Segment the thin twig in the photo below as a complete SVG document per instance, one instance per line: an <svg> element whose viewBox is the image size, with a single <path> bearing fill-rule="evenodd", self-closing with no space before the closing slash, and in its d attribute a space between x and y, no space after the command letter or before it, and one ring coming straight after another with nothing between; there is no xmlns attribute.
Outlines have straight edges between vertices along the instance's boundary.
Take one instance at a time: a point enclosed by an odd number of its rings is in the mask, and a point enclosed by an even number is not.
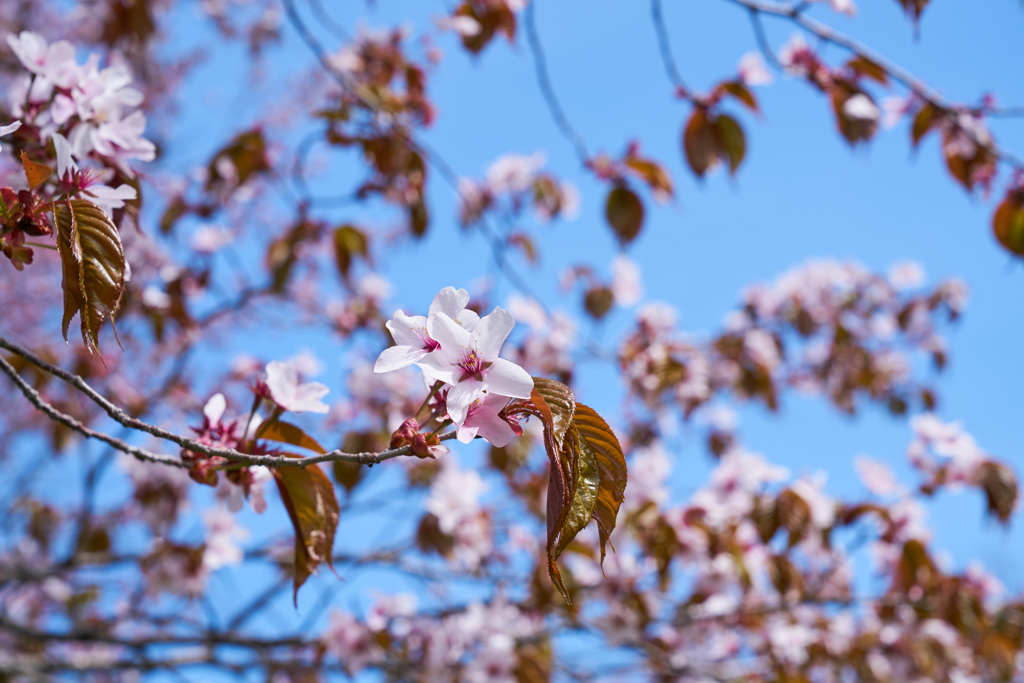
<svg viewBox="0 0 1024 683"><path fill-rule="evenodd" d="M677 90L683 93L688 91L676 65L662 11L661 0L651 0L651 16L658 42L659 50L663 64L670 80Z"/></svg>
<svg viewBox="0 0 1024 683"><path fill-rule="evenodd" d="M526 5L524 21L528 44L533 58L538 84L548 109L557 127L564 137L568 139L573 146L581 164L586 166L590 157L587 151L585 141L572 125L565 114L551 81L548 71L544 52L536 25L535 16L535 9L536 2L531 2Z"/></svg>
<svg viewBox="0 0 1024 683"><path fill-rule="evenodd" d="M184 449L210 456L219 456L231 461L253 466L304 468L322 462L345 461L368 465L411 454L411 445L379 452L349 453L339 450L299 459L282 456L248 454L232 449L213 447L179 435L133 417L104 397L83 379L43 360L28 350L0 336L0 347L20 356L42 370L70 384L99 406L114 420L124 426L173 443ZM88 428L73 418L61 412L48 403L29 385L22 379L10 364L0 357L0 367L18 386L33 405L53 419L59 421L80 434L106 442L117 449L144 460L182 467L187 466L180 459L150 452ZM439 437L442 441L455 438L454 430Z"/></svg>
<svg viewBox="0 0 1024 683"><path fill-rule="evenodd" d="M767 0L726 0L732 4L745 8L750 12L776 17L793 23L822 41L842 48L856 55L867 59L881 66L894 81L904 86L922 100L939 110L956 126L956 116L965 109L946 101L933 89L908 71L884 58L865 45L804 14L806 3L789 4ZM1024 170L1024 161L1000 149L990 140L982 140L978 132L973 129L957 126L959 130L971 137L974 143L989 150L999 160L1015 168Z"/></svg>

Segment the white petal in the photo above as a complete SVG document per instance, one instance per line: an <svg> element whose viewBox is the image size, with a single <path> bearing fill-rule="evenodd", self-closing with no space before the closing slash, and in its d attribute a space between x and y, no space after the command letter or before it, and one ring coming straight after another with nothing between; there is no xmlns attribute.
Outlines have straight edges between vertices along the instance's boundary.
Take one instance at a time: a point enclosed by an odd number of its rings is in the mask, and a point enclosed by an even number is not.
<svg viewBox="0 0 1024 683"><path fill-rule="evenodd" d="M374 373L386 373L406 367L418 361L428 354L427 350L406 345L397 345L386 349L379 356L374 366Z"/></svg>
<svg viewBox="0 0 1024 683"><path fill-rule="evenodd" d="M416 330L421 330L425 335L427 319L422 316L409 316L400 309L395 311L393 318L384 324L398 345L405 345L415 347L423 346L423 338Z"/></svg>
<svg viewBox="0 0 1024 683"><path fill-rule="evenodd" d="M492 393L515 398L530 398L534 383L532 378L526 370L514 363L505 359L497 358L485 372L485 380L488 390Z"/></svg>
<svg viewBox="0 0 1024 683"><path fill-rule="evenodd" d="M469 295L467 291L463 289L456 289L450 286L442 289L435 297L429 308L429 315L434 315L438 313L443 313L455 320L458 320L459 314L466 306L469 300Z"/></svg>
<svg viewBox="0 0 1024 683"><path fill-rule="evenodd" d="M211 424L215 424L219 423L226 409L226 399L222 393L216 393L207 402L203 408L203 412L205 416Z"/></svg>
<svg viewBox="0 0 1024 683"><path fill-rule="evenodd" d="M456 362L463 357L468 350L472 348L472 335L447 315L443 313L435 313L428 317L427 326L429 335L441 345L442 356L452 362Z"/></svg>
<svg viewBox="0 0 1024 683"><path fill-rule="evenodd" d="M446 404L448 415L456 425L462 425L467 418L469 407L476 399L481 398L484 390L483 383L473 380L467 380L458 383L448 392Z"/></svg>
<svg viewBox="0 0 1024 683"><path fill-rule="evenodd" d="M6 125L0 126L0 137L5 136L18 130L22 126L22 122L19 120L18 120Z"/></svg>
<svg viewBox="0 0 1024 683"><path fill-rule="evenodd" d="M479 324L474 331L474 336L477 341L476 348L480 358L486 361L492 361L497 358L503 344L513 328L515 323L514 319L510 313L503 308L497 307L488 315L481 319Z"/></svg>
<svg viewBox="0 0 1024 683"><path fill-rule="evenodd" d="M427 354L419 361L415 364L420 368L427 379L429 384L438 381L453 385L457 383L461 374L461 369L447 361L438 350Z"/></svg>

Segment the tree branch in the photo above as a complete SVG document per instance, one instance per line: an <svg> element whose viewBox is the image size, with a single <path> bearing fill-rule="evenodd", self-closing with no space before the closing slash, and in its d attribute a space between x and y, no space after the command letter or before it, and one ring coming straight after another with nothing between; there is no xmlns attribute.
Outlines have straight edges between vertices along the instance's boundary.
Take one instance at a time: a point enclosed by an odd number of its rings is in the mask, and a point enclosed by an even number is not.
<svg viewBox="0 0 1024 683"><path fill-rule="evenodd" d="M946 101L935 90L903 68L879 55L865 45L804 14L807 3L788 4L769 0L726 0L731 3L745 8L755 15L767 15L782 19L794 24L825 42L842 48L856 55L867 59L881 66L893 80L904 86L922 100L938 110L977 145L990 150L997 159L1017 169L1024 170L1024 161L1000 149L990 140L982 140L976 131L959 126L956 121L957 115L965 109Z"/></svg>
<svg viewBox="0 0 1024 683"><path fill-rule="evenodd" d="M343 461L370 465L413 453L410 445L378 452L348 453L339 449L301 459L282 456L248 454L232 449L212 447L134 418L100 394L83 379L41 359L26 349L0 336L0 347L21 357L42 370L70 384L103 409L111 419L128 428L145 433L175 444L184 449L210 456L219 456L233 462L251 466L284 467L306 467L323 462ZM7 361L0 357L0 369L11 378L30 402L46 415L85 436L103 441L117 449L142 460L181 467L187 466L180 459L144 450L102 433L90 429L45 401L31 386L27 384ZM455 432L451 431L438 437L442 441L455 438Z"/></svg>
<svg viewBox="0 0 1024 683"><path fill-rule="evenodd" d="M590 156L587 151L585 142L569 121L563 109L551 82L546 63L546 59L535 21L535 2L531 2L526 5L524 20L528 44L533 58L538 83L541 93L549 111L557 127L562 134L573 146L581 164L587 166Z"/></svg>

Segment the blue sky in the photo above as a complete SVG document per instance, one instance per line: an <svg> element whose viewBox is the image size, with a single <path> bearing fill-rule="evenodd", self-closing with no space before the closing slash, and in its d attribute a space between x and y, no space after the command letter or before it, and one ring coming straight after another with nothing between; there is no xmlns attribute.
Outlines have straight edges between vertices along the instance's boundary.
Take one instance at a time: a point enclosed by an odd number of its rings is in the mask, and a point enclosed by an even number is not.
<svg viewBox="0 0 1024 683"><path fill-rule="evenodd" d="M934 138L912 152L906 122L853 150L837 135L827 101L799 80L783 78L757 92L763 116L739 115L748 136L748 157L734 179L719 170L701 183L683 166L679 136L690 106L675 99L659 58L647 2L597 3L590 0L539 3L537 17L551 76L568 116L592 150L618 155L632 138L667 166L676 182L676 201L664 206L650 205L645 231L628 252L643 267L647 296L676 305L684 328L698 334L714 331L748 284L767 280L810 258L852 259L880 271L905 258L922 262L930 282L953 275L965 278L972 292L966 315L949 333L951 367L937 379L941 418L961 420L982 446L1024 472L1020 426L1024 374L1022 297L1024 271L995 243L988 225L994 202L966 194L947 176ZM463 175L478 176L500 154L544 151L554 174L578 184L583 198L580 216L572 222L527 227L542 246L543 264L529 276L540 295L575 311L576 302L558 293L556 276L567 265L584 261L606 271L618 248L603 220L603 188L584 173L568 142L559 135L540 97L523 35L512 46L499 39L479 57L466 56L450 34L438 38L445 57L431 75L429 91L438 109L437 123L423 136ZM1019 38L1024 27L1024 10L1015 0L992 0L968 12L965 4L936 0L927 9L917 37L896 3L861 1L861 13L852 20L819 7L813 13L862 40L955 100L975 101L986 91L996 92L1004 105L1021 104ZM828 491L841 496L864 493L851 467L854 456L867 453L906 475L903 452L911 436L909 424L870 407L854 419L839 415L819 399L790 395L778 417L756 407L741 408L741 434L746 445L796 472L828 471ZM287 25L284 40L267 58L268 81L252 89L245 81L245 53L236 45L221 49L187 83L188 102L171 129L167 147L189 150L163 161L181 171L201 162L242 123L259 120L286 88L296 87L295 72L312 67L312 57ZM484 240L457 227L452 190L434 177L429 190L434 222L426 242L396 247L386 273L397 285L390 306L423 311L440 286L466 287L491 270ZM678 65L687 85L699 91L735 73L738 57L755 47L745 12L726 1L665 2L665 15ZM983 500L976 492L940 497L930 511L939 546L950 551L959 565L976 558L1019 590L1024 530L1004 531L983 518ZM446 3L382 0L369 9L366 3L323 2L334 18L350 32L404 23L428 31ZM336 395L344 386L343 356L324 329L297 329L252 342L244 350L271 359L312 347L328 365L323 379ZM622 391L612 372L587 364L577 385L579 395L615 422ZM672 489L681 496L704 482L710 462L694 436L677 453ZM220 40L197 20L194 4L186 3L175 15L173 53ZM385 508L364 523L343 522L339 544L375 540L390 521ZM389 211L371 207L322 211L319 216L337 222L354 218L382 229L398 219ZM403 586L401 579L377 573L341 587L341 603L374 588L388 593ZM351 188L356 166L341 160L315 185L319 192L334 193ZM1009 150L1024 150L1024 119L994 122L996 137ZM779 48L796 29L766 18L769 39ZM614 340L629 321L622 313L601 334ZM225 574L214 580L262 585L260 577ZM322 28L317 33L327 46L339 47L338 38ZM309 121L286 142L294 143L316 125ZM311 606L321 582L299 600ZM831 47L823 53L831 62L842 54ZM377 486L388 488L386 473Z"/></svg>

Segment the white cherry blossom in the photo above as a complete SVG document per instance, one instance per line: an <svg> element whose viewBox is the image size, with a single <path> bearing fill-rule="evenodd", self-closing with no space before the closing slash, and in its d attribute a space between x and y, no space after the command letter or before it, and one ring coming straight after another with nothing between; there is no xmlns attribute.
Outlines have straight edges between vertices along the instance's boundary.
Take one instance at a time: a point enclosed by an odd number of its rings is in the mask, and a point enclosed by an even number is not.
<svg viewBox="0 0 1024 683"><path fill-rule="evenodd" d="M292 412L308 412L325 414L329 411L329 406L320 400L330 391L327 386L317 382L302 383L297 367L291 362L272 361L266 365L266 385L269 390L271 397L278 406Z"/></svg>
<svg viewBox="0 0 1024 683"><path fill-rule="evenodd" d="M470 405L485 392L516 398L529 398L533 387L533 380L524 369L512 362L498 356L502 346L514 326L514 319L507 311L499 307L484 318L470 331L442 312L428 318L428 332L441 346L421 361L421 367L429 379L438 380L452 386L447 397L448 414L456 425L464 423Z"/></svg>
<svg viewBox="0 0 1024 683"><path fill-rule="evenodd" d="M446 315L468 329L473 328L480 319L475 312L466 308L470 297L466 290L446 287L437 294L430 307L428 316L410 316L400 309L396 311L392 319L385 324L397 344L381 352L374 366L374 372L379 373L391 372L415 363L440 347L439 342L432 338L427 330L429 318L441 314Z"/></svg>

